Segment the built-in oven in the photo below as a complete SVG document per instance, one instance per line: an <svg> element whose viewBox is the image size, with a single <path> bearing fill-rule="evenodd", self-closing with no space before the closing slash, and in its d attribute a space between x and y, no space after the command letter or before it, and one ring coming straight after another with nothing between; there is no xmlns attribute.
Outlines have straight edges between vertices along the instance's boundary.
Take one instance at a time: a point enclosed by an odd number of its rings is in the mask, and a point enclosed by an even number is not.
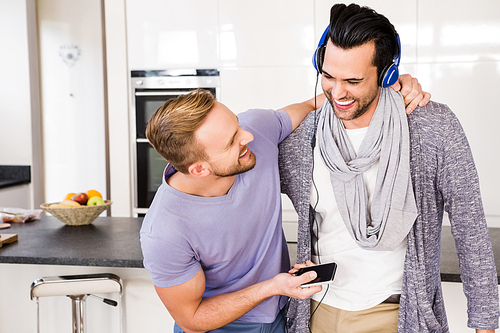
<svg viewBox="0 0 500 333"><path fill-rule="evenodd" d="M167 163L155 150L149 143L145 134L147 123L156 110L168 100L198 88L203 88L213 93L217 99L220 93L220 86L219 71L215 69L177 70L139 70L131 72L131 86L132 90L131 99L131 129L133 141L131 145L132 166L133 202L133 216L144 216L153 199L157 189L161 185L163 172Z"/></svg>

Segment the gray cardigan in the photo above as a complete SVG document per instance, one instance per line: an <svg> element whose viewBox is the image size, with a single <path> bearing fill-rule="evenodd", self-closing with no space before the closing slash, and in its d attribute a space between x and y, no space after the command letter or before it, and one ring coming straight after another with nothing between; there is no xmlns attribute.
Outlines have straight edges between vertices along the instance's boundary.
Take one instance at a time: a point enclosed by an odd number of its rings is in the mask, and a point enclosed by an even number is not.
<svg viewBox="0 0 500 333"><path fill-rule="evenodd" d="M398 333L449 332L442 295L440 275L440 244L442 220L444 211L448 213L457 249L464 292L467 298L468 310L468 326L472 328L498 329L499 305L496 269L481 200L478 178L472 155L464 132L457 118L446 105L431 102L424 107L418 108L408 117L410 133L410 158L411 176L419 213L416 221L408 236L408 246L405 258L398 327ZM313 163L312 143L318 116L313 111L303 122L280 146L279 162L282 192L289 196L298 214L298 235L297 262L304 262L311 258L311 240L310 225L312 210L309 204ZM309 300L302 301L293 299L290 304L287 324L290 332L308 332L309 310Z"/></svg>

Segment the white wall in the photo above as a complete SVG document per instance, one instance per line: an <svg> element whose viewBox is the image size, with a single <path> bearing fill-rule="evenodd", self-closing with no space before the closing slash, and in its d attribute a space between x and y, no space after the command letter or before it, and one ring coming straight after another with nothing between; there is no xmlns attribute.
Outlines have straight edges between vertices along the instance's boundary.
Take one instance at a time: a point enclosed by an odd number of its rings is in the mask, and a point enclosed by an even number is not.
<svg viewBox="0 0 500 333"><path fill-rule="evenodd" d="M103 61L103 48L100 0L85 1L71 0L37 0L37 7L39 36L42 109L43 144L45 180L45 202L59 202L69 193L84 192L93 189L106 194L106 154Z"/></svg>

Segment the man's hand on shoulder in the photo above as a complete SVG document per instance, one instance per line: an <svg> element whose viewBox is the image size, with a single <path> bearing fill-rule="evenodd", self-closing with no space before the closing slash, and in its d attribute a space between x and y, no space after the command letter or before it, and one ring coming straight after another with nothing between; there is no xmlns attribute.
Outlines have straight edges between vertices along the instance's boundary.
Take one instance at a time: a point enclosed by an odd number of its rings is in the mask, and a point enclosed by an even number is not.
<svg viewBox="0 0 500 333"><path fill-rule="evenodd" d="M430 100L431 94L423 91L421 86L417 79L408 74L404 74L399 76L399 78L397 82L390 87L396 91L400 91L404 98L404 102L406 107L406 113L409 114L418 106L425 106Z"/></svg>

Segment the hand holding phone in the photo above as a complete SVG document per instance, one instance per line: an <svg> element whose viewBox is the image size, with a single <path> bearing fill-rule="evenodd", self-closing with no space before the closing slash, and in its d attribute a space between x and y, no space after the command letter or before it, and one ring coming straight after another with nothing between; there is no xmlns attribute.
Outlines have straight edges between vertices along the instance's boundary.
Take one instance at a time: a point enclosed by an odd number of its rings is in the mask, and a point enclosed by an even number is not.
<svg viewBox="0 0 500 333"><path fill-rule="evenodd" d="M294 275L299 276L306 272L313 270L317 273L317 277L313 280L309 282L305 283L300 286L303 288L308 287L325 284L333 281L336 272L337 264L333 262L329 263L311 266L303 267L298 270Z"/></svg>

